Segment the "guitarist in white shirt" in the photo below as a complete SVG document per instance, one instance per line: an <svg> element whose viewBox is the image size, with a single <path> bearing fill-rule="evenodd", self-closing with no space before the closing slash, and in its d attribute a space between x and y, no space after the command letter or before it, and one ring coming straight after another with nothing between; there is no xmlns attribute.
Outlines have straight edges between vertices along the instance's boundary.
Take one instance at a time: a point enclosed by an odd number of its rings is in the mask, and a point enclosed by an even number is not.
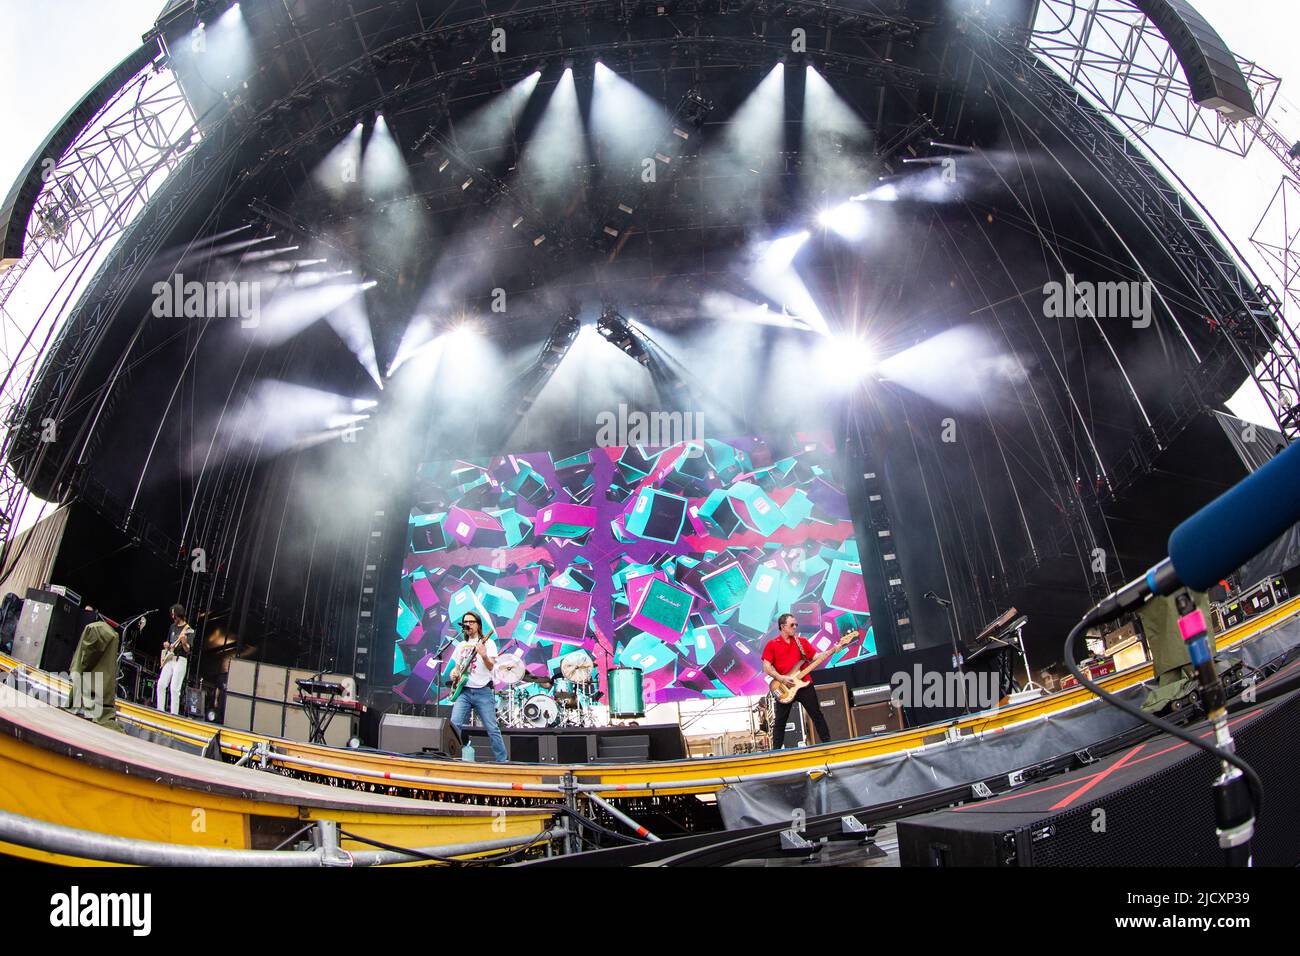
<svg viewBox="0 0 1300 956"><path fill-rule="evenodd" d="M786 686L794 686L795 682L786 675L814 660L814 650L807 640L798 636L795 615L785 612L778 619L778 635L766 644L762 656L764 672L775 681ZM795 702L800 703L816 728L820 741L824 743L832 739L814 688L810 682L807 686L800 688L792 701L784 703L777 699L774 704L773 749L783 749L787 719Z"/></svg>
<svg viewBox="0 0 1300 956"><path fill-rule="evenodd" d="M157 710L166 710L167 692L171 690L171 701L170 714L179 715L181 693L184 686L193 631L187 623L185 608L175 603L170 609L172 625L162 651L162 665L156 688Z"/></svg>
<svg viewBox="0 0 1300 956"><path fill-rule="evenodd" d="M482 635L480 618L473 611L462 614L461 627L465 637L452 653L456 664L450 676L452 687L457 685L463 673L468 669L467 681L453 704L451 723L463 737L463 729L472 708L489 734L495 762L505 763L508 759L506 746L497 722L495 696L492 684L492 674L498 651L495 641Z"/></svg>

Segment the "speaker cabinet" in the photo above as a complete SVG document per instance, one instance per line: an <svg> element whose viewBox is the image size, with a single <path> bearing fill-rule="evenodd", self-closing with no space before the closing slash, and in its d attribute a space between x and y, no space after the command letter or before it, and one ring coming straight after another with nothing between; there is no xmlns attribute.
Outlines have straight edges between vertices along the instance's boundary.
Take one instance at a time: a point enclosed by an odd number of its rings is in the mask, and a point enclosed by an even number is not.
<svg viewBox="0 0 1300 956"><path fill-rule="evenodd" d="M431 753L447 757L456 758L460 757L462 746L460 737L449 719L438 717L427 717L389 713L384 716L380 724L379 749L393 753L410 754Z"/></svg>
<svg viewBox="0 0 1300 956"><path fill-rule="evenodd" d="M896 822L901 866L1100 866L1189 867L1222 866L1225 857L1216 837L1215 803L1210 786L1219 772L1219 762L1208 753L1162 735L1122 749L1080 769L1034 783L994 798L904 819ZM1255 865L1296 867L1300 858L1300 734L1300 693L1295 692L1234 714L1232 731L1238 753L1259 773L1265 794L1252 845ZM1209 735L1209 728L1204 723L1186 728L1197 736Z"/></svg>
<svg viewBox="0 0 1300 956"><path fill-rule="evenodd" d="M1135 5L1153 22L1172 48L1185 74L1192 98L1198 105L1219 111L1232 120L1237 121L1255 117L1256 109L1249 87L1234 56L1219 35L1187 0L1134 0Z"/></svg>
<svg viewBox="0 0 1300 956"><path fill-rule="evenodd" d="M279 737L284 736L284 703L259 699L254 702L251 729L253 733L266 736Z"/></svg>
<svg viewBox="0 0 1300 956"><path fill-rule="evenodd" d="M288 672L286 668L263 664L259 664L256 671L255 684L255 696L261 699L284 702L287 698L286 690Z"/></svg>
<svg viewBox="0 0 1300 956"><path fill-rule="evenodd" d="M52 672L65 672L71 663L83 624L82 615L77 605L59 593L33 588L29 588L15 631L13 657L33 667Z"/></svg>
<svg viewBox="0 0 1300 956"><path fill-rule="evenodd" d="M222 722L224 726L235 730L252 731L252 714L253 702L251 698L228 693L225 697L224 709Z"/></svg>
<svg viewBox="0 0 1300 956"><path fill-rule="evenodd" d="M558 763L590 763L595 761L597 757L597 737L592 734L559 734L555 736L556 757Z"/></svg>
<svg viewBox="0 0 1300 956"><path fill-rule="evenodd" d="M231 660L226 677L226 689L228 693L242 695L248 697L254 696L255 677L257 666L256 662L243 660Z"/></svg>
<svg viewBox="0 0 1300 956"><path fill-rule="evenodd" d="M887 700L872 704L858 706L851 709L853 737L862 737L882 733L904 730L902 711L894 707L891 701Z"/></svg>
<svg viewBox="0 0 1300 956"><path fill-rule="evenodd" d="M836 682L814 686L815 691L832 740L846 740L852 736L848 689L846 682ZM815 726L809 720L809 731L814 743L824 743L818 739Z"/></svg>

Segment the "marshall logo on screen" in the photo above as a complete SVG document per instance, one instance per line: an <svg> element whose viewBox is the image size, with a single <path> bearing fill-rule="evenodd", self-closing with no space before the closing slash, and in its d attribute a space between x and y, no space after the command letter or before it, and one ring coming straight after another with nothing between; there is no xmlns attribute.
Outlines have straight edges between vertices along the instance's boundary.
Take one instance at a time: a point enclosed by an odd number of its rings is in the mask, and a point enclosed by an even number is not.
<svg viewBox="0 0 1300 956"><path fill-rule="evenodd" d="M550 586L547 590L536 634L539 636L566 643L581 643L587 632L591 606L591 595L585 592Z"/></svg>

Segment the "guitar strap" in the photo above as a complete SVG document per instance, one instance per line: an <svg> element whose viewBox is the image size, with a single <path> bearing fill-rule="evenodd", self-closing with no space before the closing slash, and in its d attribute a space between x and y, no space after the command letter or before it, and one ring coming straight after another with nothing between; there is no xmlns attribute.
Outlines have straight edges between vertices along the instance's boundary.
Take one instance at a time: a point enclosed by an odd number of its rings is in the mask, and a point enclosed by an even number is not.
<svg viewBox="0 0 1300 956"><path fill-rule="evenodd" d="M811 659L807 654L805 650L803 640L797 636L794 639L800 655L801 662L801 666L808 663Z"/></svg>

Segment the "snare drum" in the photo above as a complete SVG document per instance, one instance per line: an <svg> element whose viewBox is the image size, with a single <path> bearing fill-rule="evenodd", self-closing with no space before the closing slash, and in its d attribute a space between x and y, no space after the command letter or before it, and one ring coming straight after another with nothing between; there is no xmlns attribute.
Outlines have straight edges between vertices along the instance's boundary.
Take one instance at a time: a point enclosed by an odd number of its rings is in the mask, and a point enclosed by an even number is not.
<svg viewBox="0 0 1300 956"><path fill-rule="evenodd" d="M613 718L645 717L645 711L641 668L616 667L609 669L606 673L609 692L609 714Z"/></svg>
<svg viewBox="0 0 1300 956"><path fill-rule="evenodd" d="M555 699L564 703L577 705L577 686L574 681L564 678L554 678L551 690Z"/></svg>

